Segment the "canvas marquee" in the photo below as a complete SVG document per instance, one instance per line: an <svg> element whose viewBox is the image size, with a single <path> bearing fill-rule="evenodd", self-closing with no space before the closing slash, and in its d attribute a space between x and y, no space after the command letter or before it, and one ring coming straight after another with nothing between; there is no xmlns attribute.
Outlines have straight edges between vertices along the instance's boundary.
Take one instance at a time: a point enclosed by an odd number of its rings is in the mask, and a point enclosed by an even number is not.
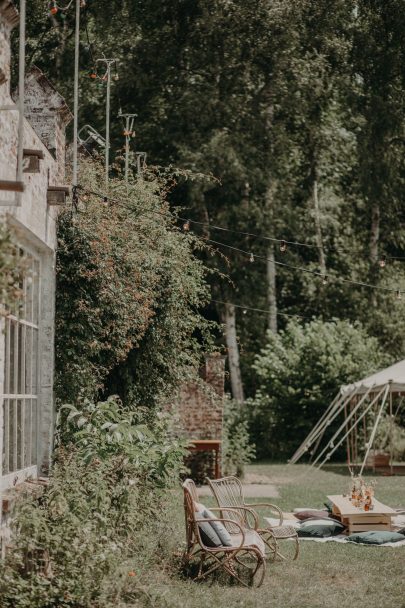
<svg viewBox="0 0 405 608"><path fill-rule="evenodd" d="M320 468L327 463L339 447L346 441L349 465L358 458L358 436L362 437L364 450L360 473L362 473L375 440L379 425L384 415L388 415L393 423L402 407L405 390L405 359L356 382L341 387L339 392L304 441L296 451L289 462L293 464L297 462L307 453L311 454L312 465ZM341 421L336 431L331 435L329 428L333 422L335 426ZM372 430L368 430L370 419L372 423ZM390 463L392 471L392 448Z"/></svg>

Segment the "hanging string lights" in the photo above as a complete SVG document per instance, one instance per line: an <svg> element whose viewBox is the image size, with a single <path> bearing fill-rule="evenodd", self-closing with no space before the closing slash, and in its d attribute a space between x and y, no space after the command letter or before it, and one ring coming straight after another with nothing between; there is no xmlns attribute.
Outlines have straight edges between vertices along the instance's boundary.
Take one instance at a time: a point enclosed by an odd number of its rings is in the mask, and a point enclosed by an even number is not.
<svg viewBox="0 0 405 608"><path fill-rule="evenodd" d="M280 252L285 253L287 249L287 245L285 240L281 240L279 246Z"/></svg>
<svg viewBox="0 0 405 608"><path fill-rule="evenodd" d="M308 268L282 262L273 259L271 260L265 256L241 249L213 239L205 238L205 242L232 250L247 256L250 262L254 262L255 260L270 261L279 266L320 277L324 285L331 283L331 277L320 272ZM398 300L402 300L402 295L405 291L395 288L385 287L368 283L361 281L357 281L339 276L333 276L333 282L339 282L365 288L372 289L377 291L395 293ZM105 199L110 202L132 211L130 207L121 201L107 196L102 193L91 191L79 186L80 189L88 194L91 194L104 200ZM183 221L183 231L189 232L191 223L203 224L212 227L212 225L198 222L178 216L178 220ZM155 211L150 210L148 212L157 214L161 216L172 217L172 213ZM269 238L269 240L277 241L282 244L293 243L291 242ZM235 231L219 228L220 229L229 232L235 232ZM299 243L301 245L306 246L305 244ZM246 235L251 233L242 233ZM398 260L403 258L394 258ZM269 237L261 237L266 239Z"/></svg>

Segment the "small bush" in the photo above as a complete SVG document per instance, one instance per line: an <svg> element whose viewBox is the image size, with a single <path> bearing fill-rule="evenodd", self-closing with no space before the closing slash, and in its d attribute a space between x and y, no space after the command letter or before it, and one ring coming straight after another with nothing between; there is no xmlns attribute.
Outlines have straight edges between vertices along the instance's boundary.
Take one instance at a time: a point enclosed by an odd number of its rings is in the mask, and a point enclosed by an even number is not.
<svg viewBox="0 0 405 608"><path fill-rule="evenodd" d="M290 456L304 439L339 389L341 385L357 380L369 373L373 372L387 363L387 356L383 355L375 338L371 338L359 324L352 324L346 321L323 322L322 320L314 320L304 325L294 320L289 323L285 330L276 335L269 333L267 345L256 358L253 367L256 373L259 387L254 398L250 401L251 429L260 457L270 457L274 459L283 459Z"/></svg>
<svg viewBox="0 0 405 608"><path fill-rule="evenodd" d="M245 465L250 463L255 455L255 447L250 442L246 407L229 398L225 400L224 409L223 448L223 473L226 475L235 475L243 478Z"/></svg>
<svg viewBox="0 0 405 608"><path fill-rule="evenodd" d="M161 516L165 493L177 478L183 457L183 448L179 443L168 438L166 420L162 418L157 420L152 431L125 410L117 399L111 398L106 402L97 404L85 403L79 412L73 405L65 408L61 436L71 442L56 449L54 466L49 485L39 500L28 498L22 502L14 520L15 545L0 567L0 605L4 608L60 608L64 607L87 608L107 608L125 598L142 592L132 570L137 553L142 549L143 539L153 533L153 523Z"/></svg>

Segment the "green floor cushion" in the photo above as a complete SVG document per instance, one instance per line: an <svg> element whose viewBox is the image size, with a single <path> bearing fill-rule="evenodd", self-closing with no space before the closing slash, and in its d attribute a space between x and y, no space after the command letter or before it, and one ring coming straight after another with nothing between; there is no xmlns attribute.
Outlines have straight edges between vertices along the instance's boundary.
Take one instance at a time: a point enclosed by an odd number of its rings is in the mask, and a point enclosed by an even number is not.
<svg viewBox="0 0 405 608"><path fill-rule="evenodd" d="M336 520L329 518L325 518L323 519L309 519L303 522L297 531L299 537L312 537L316 538L334 536L344 532L345 526Z"/></svg>
<svg viewBox="0 0 405 608"><path fill-rule="evenodd" d="M346 538L347 540L353 542L371 545L381 545L387 543L393 543L405 540L404 535L397 532L383 531L366 531L352 534Z"/></svg>

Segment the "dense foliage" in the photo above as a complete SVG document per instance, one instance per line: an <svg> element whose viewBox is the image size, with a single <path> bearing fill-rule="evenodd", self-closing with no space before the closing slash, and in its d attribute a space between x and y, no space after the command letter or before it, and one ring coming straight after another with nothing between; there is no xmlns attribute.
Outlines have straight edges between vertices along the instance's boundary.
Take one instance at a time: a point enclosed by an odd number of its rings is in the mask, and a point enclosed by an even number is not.
<svg viewBox="0 0 405 608"><path fill-rule="evenodd" d="M32 497L22 501L13 523L16 533L14 546L0 566L0 605L5 608L58 608L66 607L83 608L105 608L142 597L142 587L135 567L137 555L154 531L154 527L164 511L165 492L177 478L184 452L181 444L169 437L167 421L163 418L155 422L152 429L143 424L141 415L128 414L117 399L111 399L104 403L86 403L79 411L70 406L61 430L65 443L56 450L54 469L47 488L39 499Z"/></svg>
<svg viewBox="0 0 405 608"><path fill-rule="evenodd" d="M382 2L338 0L330 11L330 1L249 0L147 1L89 0L82 12L81 81L80 124L88 123L104 133L105 82L87 77L95 59L103 55L117 58L120 79L112 85L112 117L118 109L137 112L135 148L147 151L150 164L170 164L217 176L218 182L180 182L170 195L171 204L188 205L188 216L207 225L191 227L210 238L298 268L274 265L275 287L263 261L249 262L249 256L218 246L229 258L229 266L220 255L205 261L229 273L232 281L212 281L214 299L308 317L336 318L360 321L385 349L398 358L404 355L405 317L402 302L396 300L395 291L377 291L343 282L347 279L404 290L404 265L402 253L405 241L403 187L404 175L403 134L405 125L404 96L404 14L402 0ZM50 15L46 0L29 3L29 54L71 104L74 10ZM263 346L270 316L252 312L237 317L237 328L242 348L241 365L246 394L254 394L256 379L250 367L255 354ZM305 243L307 247L289 246L284 254L268 241L216 230L215 225ZM122 123L112 120L112 131L118 166L122 163ZM221 318L222 304L211 303L210 318ZM328 286L323 286L320 277L297 269L313 270L329 276ZM384 254L388 259L384 270L377 263ZM278 327L285 327L285 316L278 314Z"/></svg>
<svg viewBox="0 0 405 608"><path fill-rule="evenodd" d="M387 357L382 354L376 339L369 337L361 326L342 321L325 322L315 320L305 325L292 321L277 335L269 333L267 337L267 343L255 360L254 368L258 378L259 386L255 398L249 403L253 437L257 444L260 456L272 457L277 460L284 460L292 455L337 393L342 384L347 384L355 378L363 377L387 363Z"/></svg>
<svg viewBox="0 0 405 608"><path fill-rule="evenodd" d="M255 458L255 448L252 444L249 434L249 424L246 409L236 402L231 399L227 398L224 404L223 431L222 456L222 471L224 475L235 475L243 479L245 466Z"/></svg>
<svg viewBox="0 0 405 608"><path fill-rule="evenodd" d="M13 242L12 235L5 221L0 226L0 315L6 313L10 308L14 309L22 295L21 288L21 274L25 268L24 259L21 255Z"/></svg>
<svg viewBox="0 0 405 608"><path fill-rule="evenodd" d="M185 369L198 361L199 350L207 337L208 325L197 311L208 297L204 268L193 254L193 250L201 246L193 237L177 230L175 218L169 211L164 195L164 184L152 175L133 183L127 192L121 179L111 180L110 195L114 202L103 203L103 198L80 191L78 213L68 209L59 217L58 232L56 321L56 395L64 402L86 397L93 398L99 393L119 393L124 402L152 406L179 381ZM81 180L86 189L97 192L101 187L96 163L82 166Z"/></svg>

